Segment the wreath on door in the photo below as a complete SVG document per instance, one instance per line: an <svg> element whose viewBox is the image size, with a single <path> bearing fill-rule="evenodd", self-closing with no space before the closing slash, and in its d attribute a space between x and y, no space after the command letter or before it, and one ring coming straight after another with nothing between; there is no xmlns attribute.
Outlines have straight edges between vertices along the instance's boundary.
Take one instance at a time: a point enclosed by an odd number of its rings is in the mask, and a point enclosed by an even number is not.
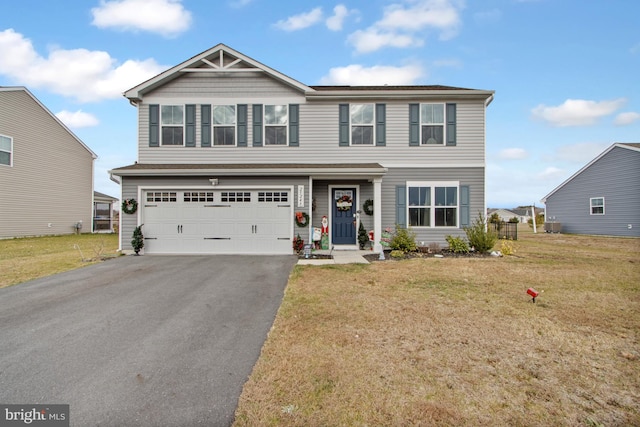
<svg viewBox="0 0 640 427"><path fill-rule="evenodd" d="M134 199L125 199L122 203L122 211L127 214L132 214L136 212L137 210L138 204L136 200Z"/></svg>
<svg viewBox="0 0 640 427"><path fill-rule="evenodd" d="M352 199L349 195L345 194L336 200L336 206L338 211L348 211L351 209L352 205L353 204Z"/></svg>

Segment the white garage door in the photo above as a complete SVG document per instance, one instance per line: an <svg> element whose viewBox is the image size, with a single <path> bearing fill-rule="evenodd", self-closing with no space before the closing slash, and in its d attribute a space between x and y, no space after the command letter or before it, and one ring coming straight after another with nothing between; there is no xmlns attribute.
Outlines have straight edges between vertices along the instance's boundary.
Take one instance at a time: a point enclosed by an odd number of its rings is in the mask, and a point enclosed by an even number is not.
<svg viewBox="0 0 640 427"><path fill-rule="evenodd" d="M235 190L147 190L144 195L143 218L143 232L145 239L145 253L150 254L292 254L292 220L293 216L290 190L275 189L271 190L253 190L239 189Z"/></svg>

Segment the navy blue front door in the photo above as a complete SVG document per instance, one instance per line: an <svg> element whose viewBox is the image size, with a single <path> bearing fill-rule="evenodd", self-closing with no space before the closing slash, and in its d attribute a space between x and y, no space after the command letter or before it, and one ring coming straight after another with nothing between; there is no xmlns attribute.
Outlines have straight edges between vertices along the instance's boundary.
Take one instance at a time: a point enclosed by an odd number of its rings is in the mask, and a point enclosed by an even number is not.
<svg viewBox="0 0 640 427"><path fill-rule="evenodd" d="M356 245L356 240L355 214L357 209L356 196L356 188L333 188L332 193L332 244L343 245Z"/></svg>

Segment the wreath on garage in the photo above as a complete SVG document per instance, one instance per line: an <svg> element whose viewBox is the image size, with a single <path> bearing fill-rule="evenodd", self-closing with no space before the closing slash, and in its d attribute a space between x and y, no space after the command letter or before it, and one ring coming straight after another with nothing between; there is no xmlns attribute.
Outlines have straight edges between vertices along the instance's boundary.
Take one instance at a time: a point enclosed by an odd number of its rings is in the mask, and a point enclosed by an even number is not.
<svg viewBox="0 0 640 427"><path fill-rule="evenodd" d="M295 213L295 217L296 225L299 227L307 227L309 223L309 215L304 212L300 211Z"/></svg>
<svg viewBox="0 0 640 427"><path fill-rule="evenodd" d="M134 199L125 199L122 203L122 211L127 214L132 214L136 212L137 210L138 204L136 200Z"/></svg>
<svg viewBox="0 0 640 427"><path fill-rule="evenodd" d="M363 205L363 209L365 214L370 216L373 215L373 203L374 203L372 199L369 199L365 201Z"/></svg>

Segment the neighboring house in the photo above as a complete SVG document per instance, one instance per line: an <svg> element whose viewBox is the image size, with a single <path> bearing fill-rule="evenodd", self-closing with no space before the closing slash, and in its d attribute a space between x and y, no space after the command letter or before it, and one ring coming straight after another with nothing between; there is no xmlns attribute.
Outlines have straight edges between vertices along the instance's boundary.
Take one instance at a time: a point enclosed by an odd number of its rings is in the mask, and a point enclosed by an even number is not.
<svg viewBox="0 0 640 427"><path fill-rule="evenodd" d="M504 209L488 209L487 212L487 218L490 218L494 213L498 215L501 221L507 222L511 219L515 217L517 217L521 223L522 221L519 215L518 215L514 212L510 210Z"/></svg>
<svg viewBox="0 0 640 427"><path fill-rule="evenodd" d="M100 192L94 191L93 232L102 233L114 233L114 219L115 215L113 207L118 200L118 199Z"/></svg>
<svg viewBox="0 0 640 427"><path fill-rule="evenodd" d="M31 93L25 87L0 87L0 238L42 235L67 234L76 232L78 223L82 226L81 231L88 232L92 231L93 187L93 165L97 156Z"/></svg>
<svg viewBox="0 0 640 427"><path fill-rule="evenodd" d="M131 251L130 240L135 227L144 223L145 253L253 253L292 254L292 239L299 234L308 244L313 228L298 226L308 218L313 227L321 227L325 216L330 247L337 249L357 249L357 232L360 221L375 234L375 250L381 250L380 235L385 227L412 227L418 243L445 242L445 235L460 235L480 211L485 213L485 112L495 92L439 86L307 86L220 43L124 93L138 111L138 162L111 171L112 178L122 186L122 200L134 199L140 204L135 214L121 214L121 249ZM363 213L366 201L373 206L372 216Z"/></svg>
<svg viewBox="0 0 640 427"><path fill-rule="evenodd" d="M542 199L546 206L546 220L560 223L561 231L567 233L621 236L640 237L640 143L615 143Z"/></svg>

